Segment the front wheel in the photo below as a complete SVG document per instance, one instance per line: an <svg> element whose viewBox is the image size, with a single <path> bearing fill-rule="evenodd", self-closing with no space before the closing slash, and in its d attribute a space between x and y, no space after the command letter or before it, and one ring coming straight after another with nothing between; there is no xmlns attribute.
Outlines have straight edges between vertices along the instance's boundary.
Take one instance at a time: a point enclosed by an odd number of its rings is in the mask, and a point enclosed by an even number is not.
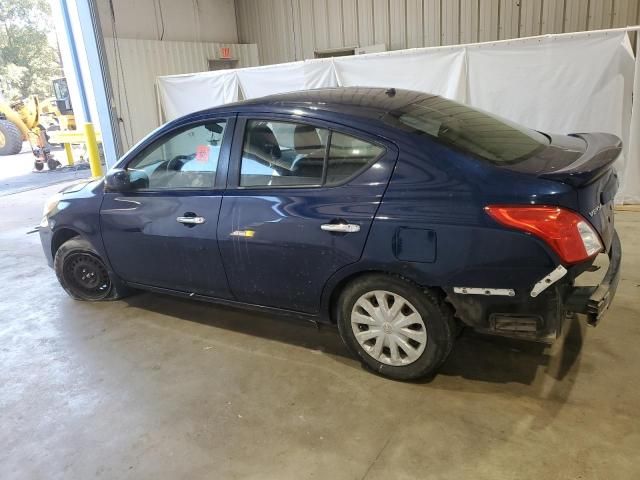
<svg viewBox="0 0 640 480"><path fill-rule="evenodd" d="M456 332L455 321L451 310L438 293L428 289L422 289L407 281L391 275L373 274L357 279L346 287L340 296L338 308L338 325L341 336L346 345L370 369L389 378L400 380L411 380L432 375L448 356L452 348Z"/></svg>
<svg viewBox="0 0 640 480"><path fill-rule="evenodd" d="M47 160L47 165L49 170L56 170L58 166L62 165L61 164L59 161L51 157L50 156Z"/></svg>
<svg viewBox="0 0 640 480"><path fill-rule="evenodd" d="M58 280L65 291L73 298L77 300L90 301L113 300L119 299L127 295L129 291L120 280L109 273L106 266L98 254L86 240L76 237L67 241L57 250L54 260L54 267Z"/></svg>

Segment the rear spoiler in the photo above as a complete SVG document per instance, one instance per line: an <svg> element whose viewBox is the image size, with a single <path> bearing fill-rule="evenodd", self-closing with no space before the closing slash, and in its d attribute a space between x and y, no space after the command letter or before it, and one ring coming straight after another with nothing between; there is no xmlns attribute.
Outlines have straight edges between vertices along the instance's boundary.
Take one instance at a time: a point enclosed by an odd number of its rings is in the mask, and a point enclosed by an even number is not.
<svg viewBox="0 0 640 480"><path fill-rule="evenodd" d="M586 151L574 162L560 169L550 172L544 172L538 177L559 181L578 187L595 181L608 171L609 167L613 164L620 154L622 150L622 140L615 135L606 133L577 133L568 135L584 140L587 146Z"/></svg>

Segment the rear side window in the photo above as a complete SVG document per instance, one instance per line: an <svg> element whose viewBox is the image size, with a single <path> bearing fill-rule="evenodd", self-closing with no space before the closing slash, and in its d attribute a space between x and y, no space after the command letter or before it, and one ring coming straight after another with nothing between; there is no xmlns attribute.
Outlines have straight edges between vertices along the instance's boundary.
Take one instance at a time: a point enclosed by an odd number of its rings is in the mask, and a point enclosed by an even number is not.
<svg viewBox="0 0 640 480"><path fill-rule="evenodd" d="M382 153L384 149L381 147L345 134L333 132L331 136L331 143L327 163L327 167L326 184L336 184L348 179L364 168L373 160L379 157Z"/></svg>
<svg viewBox="0 0 640 480"><path fill-rule="evenodd" d="M289 186L322 185L323 176L324 160L328 135L328 130L316 128L309 125L283 122L251 121L247 123L242 156L240 186Z"/></svg>
<svg viewBox="0 0 640 480"><path fill-rule="evenodd" d="M549 144L548 138L534 130L522 126L502 118L441 97L436 96L411 104L388 115L399 121L402 127L412 130L417 133L432 136L442 143L483 158L495 164L514 164L533 156Z"/></svg>
<svg viewBox="0 0 640 480"><path fill-rule="evenodd" d="M384 148L351 136L302 123L250 120L246 125L240 172L240 186L249 187L321 186L337 184L349 179L365 168L384 152Z"/></svg>

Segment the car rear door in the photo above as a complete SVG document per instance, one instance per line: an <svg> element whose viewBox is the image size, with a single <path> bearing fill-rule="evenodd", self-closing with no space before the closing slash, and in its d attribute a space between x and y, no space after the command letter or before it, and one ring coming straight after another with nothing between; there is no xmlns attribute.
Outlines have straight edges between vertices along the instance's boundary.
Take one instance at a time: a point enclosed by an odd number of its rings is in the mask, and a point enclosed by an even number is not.
<svg viewBox="0 0 640 480"><path fill-rule="evenodd" d="M254 116L238 116L234 139L227 188L223 198L218 229L219 244L231 291L237 300L244 302L310 313L318 311L322 289L331 275L341 268L360 259L371 224L389 180L397 158L397 149L394 144L349 128L318 121L293 119L285 116Z"/></svg>
<svg viewBox="0 0 640 480"><path fill-rule="evenodd" d="M125 166L131 177L133 189L126 192L105 193L101 209L101 226L104 245L112 268L123 280L143 285L224 298L230 297L216 238L216 229L226 175L226 171L235 117L205 120L177 128L154 141L131 159Z"/></svg>

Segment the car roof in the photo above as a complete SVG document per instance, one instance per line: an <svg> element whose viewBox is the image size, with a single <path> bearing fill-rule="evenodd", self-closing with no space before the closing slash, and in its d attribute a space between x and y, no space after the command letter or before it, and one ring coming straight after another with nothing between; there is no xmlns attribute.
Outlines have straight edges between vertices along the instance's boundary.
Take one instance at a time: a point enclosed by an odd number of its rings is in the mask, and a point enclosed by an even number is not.
<svg viewBox="0 0 640 480"><path fill-rule="evenodd" d="M267 114L304 116L310 118L317 118L359 128L365 128L368 132L389 137L397 125L389 121L389 117L398 116L407 106L421 101L439 97L432 94L404 89L367 87L338 87L314 89L276 94L223 105L191 113L163 125L154 135L160 135L174 128L196 121L228 114Z"/></svg>
<svg viewBox="0 0 640 480"><path fill-rule="evenodd" d="M239 105L280 105L285 104L290 105L297 104L301 106L320 104L330 106L361 108L375 110L386 113L423 99L433 97L433 95L415 91L392 88L358 87L338 87L336 88L324 88L276 94L244 101Z"/></svg>
<svg viewBox="0 0 640 480"><path fill-rule="evenodd" d="M297 108L330 111L337 111L358 116L379 117L385 114L399 109L408 105L435 96L422 92L392 88L358 87L339 87L337 88L325 88L276 94L240 102L234 105L238 111L245 110L255 111L261 107L267 110L282 108Z"/></svg>

